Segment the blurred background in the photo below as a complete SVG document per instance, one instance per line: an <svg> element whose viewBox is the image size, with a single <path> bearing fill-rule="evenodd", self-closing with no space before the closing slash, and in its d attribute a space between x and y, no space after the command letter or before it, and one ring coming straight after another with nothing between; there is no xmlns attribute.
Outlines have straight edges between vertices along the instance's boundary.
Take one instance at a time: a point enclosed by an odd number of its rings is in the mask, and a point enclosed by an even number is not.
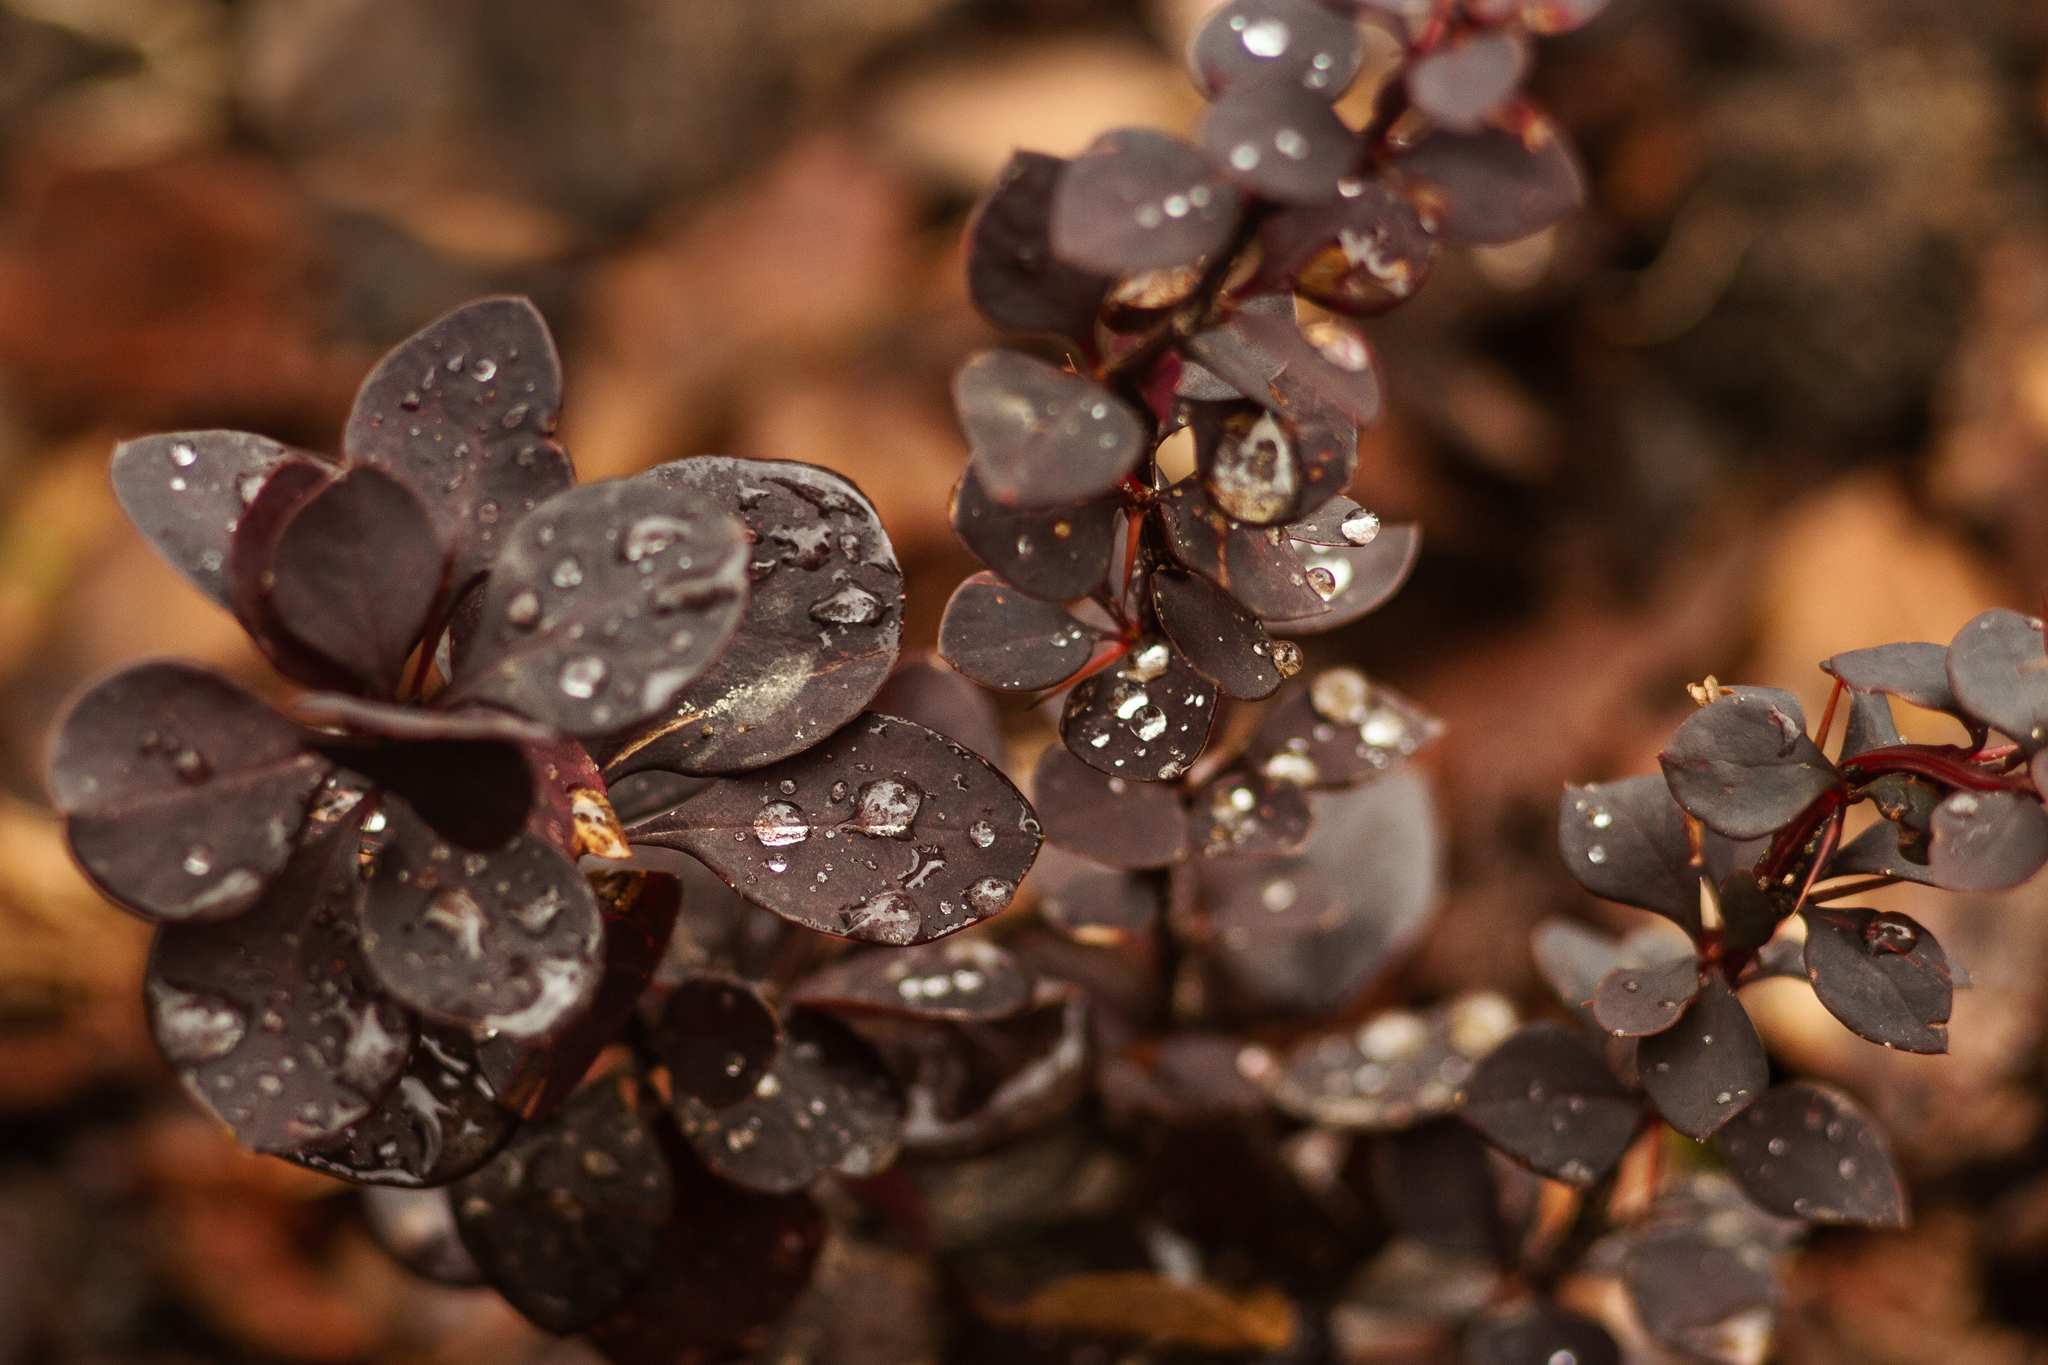
<svg viewBox="0 0 2048 1365"><path fill-rule="evenodd" d="M40 787L48 724L79 681L137 655L178 652L265 679L235 623L163 567L118 514L105 474L113 441L154 430L236 426L331 452L356 384L383 349L459 301L498 290L530 294L557 329L568 379L562 437L587 481L706 451L812 461L850 474L876 501L910 579L907 646L928 649L952 586L975 567L946 529L947 496L965 455L946 394L954 365L994 337L967 305L958 239L966 210L1015 146L1071 154L1111 125L1191 126L1201 109L1178 59L1208 0L0 0L0 1362L579 1362L592 1356L526 1328L494 1296L414 1282L373 1250L332 1181L234 1151L184 1101L145 1037L137 993L148 928L101 904L70 868ZM1454 839L1449 901L1393 995L1421 1002L1479 985L1537 1002L1527 930L1549 913L1608 919L1557 866L1553 829L1560 786L1647 770L1700 676L1793 688L1818 712L1829 653L1899 639L1943 640L1988 605L2038 608L2048 580L2048 6L2037 0L1618 0L1584 31L1542 44L1533 92L1568 127L1588 166L1587 211L1523 243L1449 252L1416 302L1370 327L1391 393L1352 494L1387 520L1420 520L1427 539L1414 583L1384 611L1311 647L1311 664L1354 662L1448 720L1429 762ZM1917 1224L1901 1235L1821 1238L1788 1281L1779 1357L1803 1362L2048 1360L2048 884L1997 897L1885 896L1932 927L1978 982L1957 1000L1950 1058L1885 1054L1838 1028L1802 990L1761 987L1755 1011L1782 1063L1844 1084L1885 1123L1914 1182ZM928 1359L929 1342L852 1356L783 1341L773 1361ZM918 1323L938 1290L910 1275L890 1307ZM1939 717L1905 716L1909 738L1942 739ZM1021 744L1041 720L1008 716Z"/></svg>

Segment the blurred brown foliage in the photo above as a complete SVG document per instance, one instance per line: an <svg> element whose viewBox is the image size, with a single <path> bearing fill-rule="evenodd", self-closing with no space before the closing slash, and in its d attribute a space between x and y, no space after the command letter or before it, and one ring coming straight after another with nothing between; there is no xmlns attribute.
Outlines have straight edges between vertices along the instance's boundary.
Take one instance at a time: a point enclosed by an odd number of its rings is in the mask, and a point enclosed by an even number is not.
<svg viewBox="0 0 2048 1365"><path fill-rule="evenodd" d="M42 806L40 761L50 718L81 679L140 653L183 652L274 687L230 620L159 565L116 513L103 472L112 441L150 430L231 425L330 450L355 383L381 348L459 300L495 289L531 294L557 327L569 382L563 437L590 479L705 450L814 461L848 472L874 497L910 577L910 647L930 646L941 605L969 564L946 531L946 496L964 455L946 397L952 366L990 336L965 302L957 235L971 196L1016 144L1066 154L1113 124L1187 125L1196 107L1176 62L1206 0L0 0L0 819L0 1361L572 1362L590 1354L530 1330L489 1293L426 1286L376 1254L340 1186L234 1149L188 1109L146 1043L137 996L146 932L84 888ZM1941 639L1986 605L2036 603L2048 580L2048 8L2034 0L1618 0L1598 23L1542 50L1536 93L1568 124L1590 168L1589 210L1531 241L1451 254L1416 303L1373 327L1392 396L1352 495L1428 533L1416 581L1389 609L1313 646L1311 664L1353 662L1389 680L1451 723L1432 764L1454 840L1450 902L1395 992L1414 1001L1486 986L1537 1004L1527 930L1548 913L1608 919L1557 867L1552 831L1559 786L1641 771L1686 706L1682 682L1709 673L1824 698L1818 658L1889 639ZM2043 1122L2048 886L1990 898L1887 891L1976 972L1941 1060L1879 1052L1842 1033L1801 990L1761 987L1756 1011L1780 1062L1855 1090L1885 1123L1916 1183L1917 1228L1903 1235L1826 1238L1792 1273L1781 1359L1823 1362L2036 1361L2048 1353L2048 1137ZM961 1313L1057 1330L1122 1322L1132 1337L1236 1350L1284 1346L1293 1325L1251 1275L1241 1291L1087 1267L1015 1301L968 1301L922 1256L838 1238L811 1292L759 1358L849 1365L938 1359ZM1044 1208L993 1213L988 1192L951 1216L971 1223L1085 1215L1115 1171L1068 1152L1046 1167ZM1338 1343L1356 1361L1422 1356L1370 1334ZM1020 753L1044 741L1041 716L1006 716Z"/></svg>

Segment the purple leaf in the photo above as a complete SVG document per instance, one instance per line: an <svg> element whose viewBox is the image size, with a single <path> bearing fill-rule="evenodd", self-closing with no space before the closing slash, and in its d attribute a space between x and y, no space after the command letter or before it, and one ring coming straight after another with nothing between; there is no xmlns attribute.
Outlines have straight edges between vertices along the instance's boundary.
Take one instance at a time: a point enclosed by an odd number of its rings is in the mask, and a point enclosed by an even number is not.
<svg viewBox="0 0 2048 1365"><path fill-rule="evenodd" d="M685 977L666 998L653 1040L654 1051L668 1069L675 1088L709 1109L722 1109L744 1101L775 1065L784 1043L784 1031L774 1009L757 988L739 978L700 972Z"/></svg>
<svg viewBox="0 0 2048 1365"><path fill-rule="evenodd" d="M235 527L269 475L283 463L302 458L286 446L264 437L233 431L197 431L145 437L121 443L114 451L111 473L115 494L125 513L152 545L186 580L222 606L231 606L226 570Z"/></svg>
<svg viewBox="0 0 2048 1365"><path fill-rule="evenodd" d="M992 350L970 357L957 372L952 386L955 405L970 448L970 470L989 495L1002 505L1045 507L1094 498L1114 488L1144 452L1146 430L1139 416L1121 399L1093 381L1014 351Z"/></svg>
<svg viewBox="0 0 2048 1365"><path fill-rule="evenodd" d="M915 947L857 952L799 982L790 995L793 1002L835 1012L963 1021L1004 1019L1024 1010L1032 1000L1033 979L1011 954L981 937L958 937Z"/></svg>
<svg viewBox="0 0 2048 1365"><path fill-rule="evenodd" d="M1191 264L1226 245L1242 210L1239 194L1199 151L1169 135L1152 129L1120 129L1103 134L1064 170L1053 196L1049 235L1056 255L1071 266L1107 276Z"/></svg>
<svg viewBox="0 0 2048 1365"><path fill-rule="evenodd" d="M1770 1075L1763 1046L1742 1004L1717 973L1707 977L1678 1024L1643 1039L1638 1045L1637 1064L1644 1088L1664 1119L1677 1130L1702 1142L1764 1092Z"/></svg>
<svg viewBox="0 0 2048 1365"><path fill-rule="evenodd" d="M1281 203L1314 203L1337 198L1339 181L1352 172L1364 151L1362 140L1337 115L1321 93L1296 84L1246 81L1237 82L1210 107L1200 129L1201 146L1217 164L1228 167L1235 181L1251 194Z"/></svg>
<svg viewBox="0 0 2048 1365"><path fill-rule="evenodd" d="M1602 977L1591 999L1596 1022L1608 1033L1617 1037L1645 1037L1674 1026L1700 989L1701 964L1695 954L1690 954L1649 967L1616 966Z"/></svg>
<svg viewBox="0 0 2048 1365"><path fill-rule="evenodd" d="M333 1142L285 1155L287 1159L313 1170L369 1186L414 1189L443 1186L470 1174L496 1153L518 1125L518 1117L497 1102L497 1093L483 1074L474 1043L464 1030L424 1027L400 1078L371 1112L341 1132Z"/></svg>
<svg viewBox="0 0 2048 1365"><path fill-rule="evenodd" d="M1908 916L1852 907L1814 906L1803 912L1809 930L1804 953L1805 973L1821 1003L1850 1029L1866 1039L1903 1051L1936 1055L1948 1052L1947 1024L1954 990L1946 957L1933 935Z"/></svg>
<svg viewBox="0 0 2048 1365"><path fill-rule="evenodd" d="M1246 760L1260 767L1265 775L1316 788L1339 788L1372 781L1395 767L1443 734L1444 724L1389 687L1372 682L1353 668L1335 668L1317 673L1307 686L1296 685L1282 691L1267 710L1246 749Z"/></svg>
<svg viewBox="0 0 2048 1365"><path fill-rule="evenodd" d="M1406 197L1378 179L1344 182L1339 198L1324 203L1292 206L1263 220L1260 231L1262 280L1291 282L1294 291L1335 312L1360 317L1381 314L1411 297L1431 271L1440 248L1435 233ZM1343 196L1342 191L1355 186L1358 193Z"/></svg>
<svg viewBox="0 0 2048 1365"><path fill-rule="evenodd" d="M1196 86L1204 96L1212 99L1234 86L1300 87L1327 102L1339 98L1354 80L1363 61L1364 39L1357 25L1310 0L1235 0L1210 14L1191 47L1188 60Z"/></svg>
<svg viewBox="0 0 2048 1365"><path fill-rule="evenodd" d="M986 571L969 576L956 587L940 623L939 650L947 662L965 676L987 687L1004 692L1035 692L1064 684L1087 666L1096 647L1109 637L1057 605L1025 595Z"/></svg>
<svg viewBox="0 0 2048 1365"><path fill-rule="evenodd" d="M1767 1211L1812 1222L1898 1228L1906 1226L1906 1194L1881 1131L1841 1093L1807 1081L1774 1087L1721 1133L1729 1172L1745 1192Z"/></svg>
<svg viewBox="0 0 2048 1365"><path fill-rule="evenodd" d="M1128 869L1163 867L1179 860L1187 851L1187 821L1180 793L1172 787L1109 776L1082 762L1057 743L1043 750L1032 778L1033 803L1050 842L1109 866Z"/></svg>
<svg viewBox="0 0 2048 1365"><path fill-rule="evenodd" d="M1858 693L1874 693L1895 696L1914 705L1954 714L1958 705L1948 677L1946 646L1925 642L1892 644L1846 652L1823 661L1821 667Z"/></svg>
<svg viewBox="0 0 2048 1365"><path fill-rule="evenodd" d="M1303 616L1267 618L1268 629L1278 636L1295 636L1320 633L1346 625L1374 611L1398 591L1412 572L1421 544L1420 528L1410 524L1384 527L1369 545L1334 547L1295 543L1294 547L1309 585L1325 603L1320 611Z"/></svg>
<svg viewBox="0 0 2048 1365"><path fill-rule="evenodd" d="M1448 240L1481 245L1502 244L1524 238L1564 218L1582 205L1585 191L1582 172L1561 131L1549 119L1536 116L1520 134L1491 128L1468 134L1448 130L1436 131L1393 163L1393 169L1412 190L1424 214Z"/></svg>
<svg viewBox="0 0 2048 1365"><path fill-rule="evenodd" d="M1102 773L1139 782L1170 781L1185 773L1205 746L1216 714L1217 689L1164 640L1140 640L1116 667L1089 676L1069 691L1061 717L1060 732L1068 751Z"/></svg>
<svg viewBox="0 0 2048 1365"><path fill-rule="evenodd" d="M1286 676L1299 668L1299 650L1275 644L1258 621L1210 580L1184 570L1160 569L1149 575L1150 596L1161 629L1193 669L1232 697L1259 701L1276 691ZM1283 671L1281 660L1291 661L1292 667Z"/></svg>
<svg viewBox="0 0 2048 1365"><path fill-rule="evenodd" d="M1792 694L1776 689L1739 686L1688 717L1659 757L1672 794L1682 807L1720 833L1740 840L1768 835L1791 821L1809 804L1841 783L1831 764L1807 736L1803 712Z"/></svg>
<svg viewBox="0 0 2048 1365"><path fill-rule="evenodd" d="M990 496L972 469L967 469L956 488L951 505L951 526L960 541L975 558L1017 589L1050 602L1068 602L1087 595L1105 583L1122 499L1116 489L1088 501L1043 508L1008 508Z"/></svg>
<svg viewBox="0 0 2048 1365"><path fill-rule="evenodd" d="M1539 1173L1581 1188L1591 1185L1618 1162L1635 1138L1642 1108L1579 1036L1563 1024L1540 1020L1523 1026L1480 1062L1464 1089L1459 1115L1496 1146Z"/></svg>
<svg viewBox="0 0 2048 1365"><path fill-rule="evenodd" d="M1007 742L998 716L986 692L933 656L916 655L901 660L872 701L879 713L900 716L953 739L1007 772Z"/></svg>
<svg viewBox="0 0 2048 1365"><path fill-rule="evenodd" d="M1481 133L1485 120L1516 92L1531 62L1528 40L1507 30L1479 31L1416 59L1407 69L1406 81L1413 104L1440 125L1460 133Z"/></svg>
<svg viewBox="0 0 2048 1365"><path fill-rule="evenodd" d="M1194 797L1190 817L1189 843L1206 857L1292 855L1303 851L1313 827L1313 815L1305 789L1292 781L1238 768L1221 773Z"/></svg>
<svg viewBox="0 0 2048 1365"><path fill-rule="evenodd" d="M2048 816L2037 797L2021 793L1957 790L1948 795L1935 810L1929 827L1928 871L1934 885L1957 891L1997 891L2023 884L2048 860Z"/></svg>
<svg viewBox="0 0 2048 1365"><path fill-rule="evenodd" d="M1097 316L1112 279L1065 264L1053 255L1050 233L1051 204L1057 182L1068 163L1064 159L1028 151L1016 151L978 205L966 226L968 289L976 306L993 324L1016 332L1064 334L1092 354Z"/></svg>
<svg viewBox="0 0 2048 1365"><path fill-rule="evenodd" d="M2010 610L1994 609L1972 619L1959 630L1947 650L1947 674L1954 698L1964 713L2009 737L2030 755L2048 743L2048 660L2039 623Z"/></svg>

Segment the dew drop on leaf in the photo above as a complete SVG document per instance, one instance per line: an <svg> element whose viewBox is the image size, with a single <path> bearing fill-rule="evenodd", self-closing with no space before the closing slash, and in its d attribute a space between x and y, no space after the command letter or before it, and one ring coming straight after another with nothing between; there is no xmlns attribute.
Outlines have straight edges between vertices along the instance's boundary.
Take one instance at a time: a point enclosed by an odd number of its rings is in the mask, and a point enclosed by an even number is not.
<svg viewBox="0 0 2048 1365"><path fill-rule="evenodd" d="M755 836L762 845L769 847L782 847L801 842L808 838L810 828L801 811L790 802L771 802L762 807L753 824Z"/></svg>
<svg viewBox="0 0 2048 1365"><path fill-rule="evenodd" d="M1363 546L1371 543L1379 534L1380 524L1377 515L1365 509L1361 508L1347 515L1340 525L1340 534L1353 545Z"/></svg>
<svg viewBox="0 0 2048 1365"><path fill-rule="evenodd" d="M608 669L604 661L594 656L585 655L574 658L563 666L559 680L560 690L568 696L580 700L592 698L607 675Z"/></svg>
<svg viewBox="0 0 2048 1365"><path fill-rule="evenodd" d="M574 556L564 558L557 563L551 573L551 581L558 588L567 589L575 587L583 581L583 571L581 565Z"/></svg>

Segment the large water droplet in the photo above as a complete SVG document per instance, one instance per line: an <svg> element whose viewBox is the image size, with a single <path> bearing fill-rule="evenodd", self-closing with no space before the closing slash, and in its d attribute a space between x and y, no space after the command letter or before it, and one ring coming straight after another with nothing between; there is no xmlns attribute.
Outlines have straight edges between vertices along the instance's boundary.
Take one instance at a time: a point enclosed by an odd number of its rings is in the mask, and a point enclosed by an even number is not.
<svg viewBox="0 0 2048 1365"><path fill-rule="evenodd" d="M1376 514L1361 507L1346 516L1340 524L1340 532L1349 543L1360 546L1369 544L1379 535L1380 521Z"/></svg>
<svg viewBox="0 0 2048 1365"><path fill-rule="evenodd" d="M1275 640L1272 645L1272 660L1277 670L1283 678L1290 678L1299 673L1303 664L1303 655L1298 645L1289 640Z"/></svg>
<svg viewBox="0 0 2048 1365"><path fill-rule="evenodd" d="M787 801L775 801L762 806L753 823L754 835L762 845L769 847L781 847L801 842L808 838L810 828L800 809Z"/></svg>
<svg viewBox="0 0 2048 1365"><path fill-rule="evenodd" d="M1227 515L1238 520L1256 523L1270 522L1284 514L1297 495L1300 481L1300 462L1295 458L1289 434L1270 413L1263 413L1250 429L1234 440L1226 436L1218 445L1210 471L1209 484L1216 504Z"/></svg>
<svg viewBox="0 0 2048 1365"><path fill-rule="evenodd" d="M921 918L912 897L900 890L888 890L849 911L846 932L849 936L867 941L899 946L906 945L914 939L921 925Z"/></svg>
<svg viewBox="0 0 2048 1365"><path fill-rule="evenodd" d="M1885 913L1875 916L1861 933L1866 951L1871 954L1888 953L1908 954L1913 951L1919 940L1919 931L1912 922L1899 915Z"/></svg>
<svg viewBox="0 0 2048 1365"><path fill-rule="evenodd" d="M576 557L570 556L564 558L557 563L551 574L551 581L557 588L568 589L579 585L584 577L582 568Z"/></svg>
<svg viewBox="0 0 2048 1365"><path fill-rule="evenodd" d="M233 1051L247 1033L248 1020L232 1003L214 996L184 991L158 980L150 980L148 992L158 1042L167 1058L175 1064L189 1065L217 1059Z"/></svg>
<svg viewBox="0 0 2048 1365"><path fill-rule="evenodd" d="M1306 580L1311 589L1315 591L1320 598L1326 602L1332 599L1338 591L1337 579L1334 570L1326 565L1315 565L1306 570Z"/></svg>
<svg viewBox="0 0 2048 1365"><path fill-rule="evenodd" d="M668 516L654 515L641 518L633 523L629 528L621 546L621 554L627 562L635 563L662 554L677 540L688 535L690 528L687 522Z"/></svg>
<svg viewBox="0 0 2048 1365"><path fill-rule="evenodd" d="M574 658L563 666L559 680L560 690L568 696L580 700L592 698L607 676L608 669L604 661L594 656L585 655Z"/></svg>
<svg viewBox="0 0 2048 1365"><path fill-rule="evenodd" d="M195 448L189 444L179 443L172 448L171 457L174 463L180 467L191 467L196 461L197 457Z"/></svg>
<svg viewBox="0 0 2048 1365"><path fill-rule="evenodd" d="M1130 719L1127 726L1137 738L1148 743L1158 740L1168 730L1169 722L1164 711L1156 706L1146 706Z"/></svg>
<svg viewBox="0 0 2048 1365"><path fill-rule="evenodd" d="M507 607L507 619L514 626L522 630L530 629L536 625L541 615L541 608L538 596L531 589L523 589L515 595Z"/></svg>
<svg viewBox="0 0 2048 1365"><path fill-rule="evenodd" d="M1298 889L1292 881L1281 879L1268 883L1261 892L1261 902L1265 909L1271 912L1278 913L1289 909L1298 899Z"/></svg>
<svg viewBox="0 0 2048 1365"><path fill-rule="evenodd" d="M1013 883L994 877L984 877L972 885L967 894L968 903L977 915L986 916L998 913L1009 904L1015 890Z"/></svg>
<svg viewBox="0 0 2048 1365"><path fill-rule="evenodd" d="M1397 712L1389 708L1380 707L1373 709L1360 728L1360 736L1363 742L1376 748L1401 748L1410 738L1410 731L1405 719Z"/></svg>
<svg viewBox="0 0 2048 1365"><path fill-rule="evenodd" d="M477 359L472 368L472 375L480 382L488 382L495 377L498 368L494 359L487 357Z"/></svg>
<svg viewBox="0 0 2048 1365"><path fill-rule="evenodd" d="M860 789L855 817L846 824L848 828L874 837L899 839L908 837L923 800L923 791L905 778L891 776L867 783Z"/></svg>
<svg viewBox="0 0 2048 1365"><path fill-rule="evenodd" d="M1311 684L1310 701L1316 713L1335 723L1349 725L1363 724L1367 716L1371 695L1370 684L1362 673L1350 668L1335 668L1319 673Z"/></svg>
<svg viewBox="0 0 2048 1365"><path fill-rule="evenodd" d="M981 819L970 826L969 835L973 843L978 847L984 849L991 847L995 840L996 833L992 823Z"/></svg>
<svg viewBox="0 0 2048 1365"><path fill-rule="evenodd" d="M467 956L474 960L483 956L481 938L486 916L481 906L463 887L449 887L436 892L431 898L424 918L427 923L447 933Z"/></svg>
<svg viewBox="0 0 2048 1365"><path fill-rule="evenodd" d="M1279 57L1287 51L1291 35L1285 23L1276 18L1265 18L1249 24L1241 33L1241 40L1246 50L1254 56L1267 59Z"/></svg>
<svg viewBox="0 0 2048 1365"><path fill-rule="evenodd" d="M814 620L837 624L871 624L880 618L885 610L881 599L852 583L848 583L832 594L812 603L809 608L809 614Z"/></svg>
<svg viewBox="0 0 2048 1365"><path fill-rule="evenodd" d="M1120 676L1139 682L1149 682L1164 673L1171 661L1171 650L1162 642L1153 642L1134 652L1127 666L1121 671Z"/></svg>

